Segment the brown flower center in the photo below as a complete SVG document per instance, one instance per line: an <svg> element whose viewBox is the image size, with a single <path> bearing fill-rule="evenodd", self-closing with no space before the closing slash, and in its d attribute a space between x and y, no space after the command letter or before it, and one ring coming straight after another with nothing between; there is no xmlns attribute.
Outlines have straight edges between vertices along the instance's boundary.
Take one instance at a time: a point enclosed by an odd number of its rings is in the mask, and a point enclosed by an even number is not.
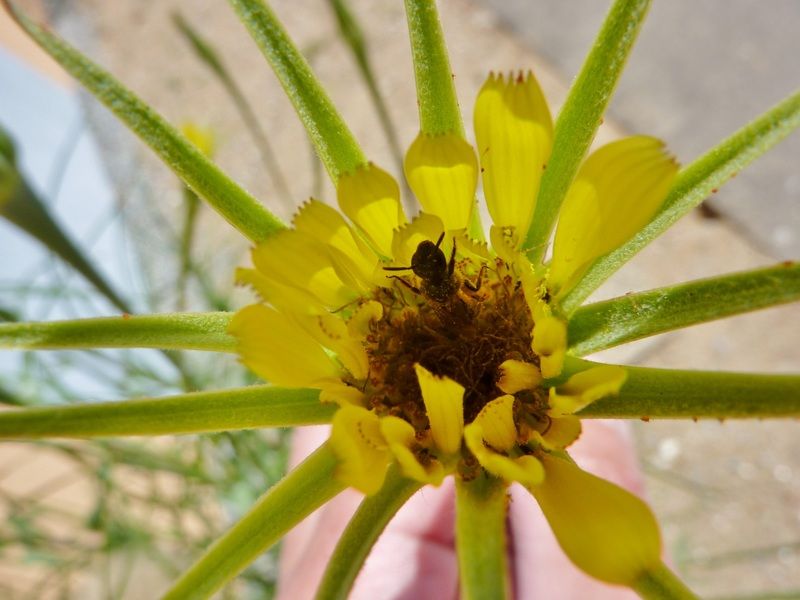
<svg viewBox="0 0 800 600"><path fill-rule="evenodd" d="M383 317L372 324L366 343L370 368L365 390L369 404L380 415L394 415L405 419L421 432L429 426L414 366L417 362L434 374L449 377L464 387L464 417L467 424L475 418L485 404L503 394L497 387L501 364L509 358L538 364L538 358L531 349L532 318L519 282L509 267L500 259L482 268L465 258L456 264L453 272L431 292L431 280L415 275L402 275L389 286L375 290L372 299L384 305Z"/></svg>

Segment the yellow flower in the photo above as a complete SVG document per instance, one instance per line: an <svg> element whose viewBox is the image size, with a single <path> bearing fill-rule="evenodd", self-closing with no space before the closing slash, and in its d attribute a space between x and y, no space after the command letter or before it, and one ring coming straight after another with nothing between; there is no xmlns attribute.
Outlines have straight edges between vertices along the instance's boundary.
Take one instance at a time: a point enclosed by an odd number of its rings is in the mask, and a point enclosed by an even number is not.
<svg viewBox="0 0 800 600"><path fill-rule="evenodd" d="M518 249L533 215L541 177L550 153L554 129L548 108L533 74L516 77L490 76L477 96L474 119L478 153L456 132L434 136L421 132L408 150L404 166L406 177L423 210L409 222L401 206L399 187L391 175L370 162L338 179L337 204L349 221L332 208L314 199L300 207L291 229L277 233L252 251L254 269L239 269L237 278L257 291L262 302L242 309L229 329L238 338L241 360L257 374L276 385L319 388L322 401L339 403L329 443L340 462L336 475L345 483L369 495L381 488L388 465L395 462L407 478L437 485L448 475L469 479L486 473L527 486L540 502L566 552L586 571L606 581L630 584L643 569L659 561L659 532L648 509L634 496L575 467L564 451L580 436L581 424L574 414L595 400L619 392L627 374L622 367L602 366L578 373L559 383L568 340L558 301L573 287L593 261L624 243L655 214L678 168L659 140L638 136L611 143L594 152L581 167L562 206L550 264L532 265ZM479 170L492 225L490 232L491 248L469 237ZM620 549L612 556L597 556L594 538L575 534L571 519L589 522L595 534L605 529ZM594 494L593 505L581 504L575 495ZM629 515L624 526L612 515Z"/></svg>

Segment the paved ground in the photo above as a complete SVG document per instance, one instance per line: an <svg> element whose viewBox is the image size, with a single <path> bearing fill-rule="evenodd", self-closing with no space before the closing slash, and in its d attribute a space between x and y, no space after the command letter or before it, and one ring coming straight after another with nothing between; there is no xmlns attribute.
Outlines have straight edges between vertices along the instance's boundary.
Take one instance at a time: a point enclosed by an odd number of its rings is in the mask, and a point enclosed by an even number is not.
<svg viewBox="0 0 800 600"><path fill-rule="evenodd" d="M221 133L220 163L283 216L315 190L304 135L274 79L224 3L208 0L176 0L146 4L136 0L85 0L80 17L65 22L67 33L175 122L190 119L212 124ZM800 590L800 439L797 422L651 423L635 424L653 503L664 526L667 546L689 583L706 597L780 590ZM611 117L602 135L605 140L624 129L661 135L684 163L790 92L798 84L796 27L800 21L800 4L774 1L768 10L757 11L754 3L726 0L702 2L657 2L611 108ZM800 174L797 170L800 140L797 135L724 188L714 202L725 218L711 221L693 213L628 265L601 294L605 296L761 265L800 255ZM476 92L489 69L534 68L551 102L559 105L608 3L589 0L558 2L444 0L440 3L462 107L470 114ZM609 352L606 358L658 366L761 371L798 371L800 356L796 343L800 312L795 306L713 323ZM313 57L314 66L369 155L386 166L393 163L350 57L336 38L325 1L275 1L274 6L290 32ZM175 6L223 48L224 55L268 129L291 188L291 199L277 199L237 118L217 86L176 37L167 17ZM416 112L402 4L388 1L359 0L351 2L367 28L378 77L405 145L414 137ZM180 202L171 176L126 136L112 137L105 119L99 133L117 157L112 170L121 182L136 174L144 196L157 188L159 202L140 215L143 236L149 219L168 219ZM246 249L210 214L202 229L209 257L222 256L217 262L221 281ZM331 188L325 184L321 196L332 199ZM691 8L700 12L691 19L685 13Z"/></svg>

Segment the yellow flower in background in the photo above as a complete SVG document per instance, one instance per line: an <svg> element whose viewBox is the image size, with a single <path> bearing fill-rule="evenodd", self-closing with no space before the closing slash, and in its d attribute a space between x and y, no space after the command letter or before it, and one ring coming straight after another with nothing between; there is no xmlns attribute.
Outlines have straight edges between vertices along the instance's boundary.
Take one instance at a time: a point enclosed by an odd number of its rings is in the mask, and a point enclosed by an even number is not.
<svg viewBox="0 0 800 600"><path fill-rule="evenodd" d="M370 495L381 488L389 464L395 462L406 477L437 486L449 474L469 481L484 472L526 486L540 502L566 552L585 570L606 581L629 584L647 565L659 563L660 534L649 510L638 498L577 468L564 451L580 436L580 420L573 414L597 399L617 393L626 379L624 367L600 366L560 379L568 339L558 302L594 260L628 240L659 209L678 167L657 139L636 136L606 145L588 157L570 188L560 214L550 263L536 267L519 250L522 235L527 231L552 144L552 119L536 79L530 73L516 77L490 76L477 96L474 119L478 153L459 136L419 134L405 156L404 173L423 211L409 220L403 211L397 181L371 163L339 178L336 195L342 213L312 198L294 216L293 228L276 234L252 250L254 268L238 270L238 280L256 290L262 301L238 312L229 331L238 338L241 360L253 371L275 385L319 388L322 401L338 403L329 444L341 462L336 473L343 483ZM581 515L616 539L623 550L609 559L586 547L591 537L570 534ZM470 237L479 171L492 224L489 245ZM594 496L593 504L570 508L555 499L574 494ZM631 544L642 551L627 557Z"/></svg>

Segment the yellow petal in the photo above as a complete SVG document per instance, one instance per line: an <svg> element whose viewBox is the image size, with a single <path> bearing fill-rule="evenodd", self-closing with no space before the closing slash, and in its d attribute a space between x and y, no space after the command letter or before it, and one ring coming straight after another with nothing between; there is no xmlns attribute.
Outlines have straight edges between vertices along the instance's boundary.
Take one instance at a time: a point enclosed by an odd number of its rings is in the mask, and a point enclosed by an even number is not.
<svg viewBox="0 0 800 600"><path fill-rule="evenodd" d="M298 318L299 323L320 343L334 352L347 370L357 379L364 379L367 375L369 367L366 351L360 339L351 337L347 326L338 315L327 313L313 316Z"/></svg>
<svg viewBox="0 0 800 600"><path fill-rule="evenodd" d="M243 363L262 378L276 385L283 385L293 387L318 387L325 381L338 380L341 375L340 369L329 357L317 341L295 322L286 315L261 305L250 305L237 312L229 325L228 332L238 339L238 352Z"/></svg>
<svg viewBox="0 0 800 600"><path fill-rule="evenodd" d="M549 450L563 450L577 440L581 433L582 429L580 419L570 415L552 418L545 431L541 433L533 431L530 439Z"/></svg>
<svg viewBox="0 0 800 600"><path fill-rule="evenodd" d="M551 151L553 127L549 110L538 84L530 71L526 77L507 77L490 75L479 93L475 106L474 123L486 202L495 226L511 227L525 235L534 209L541 177Z"/></svg>
<svg viewBox="0 0 800 600"><path fill-rule="evenodd" d="M250 287L264 303L270 304L285 311L300 314L317 314L325 310L319 299L304 290L286 285L267 277L255 269L243 268L237 268L235 272L235 282L239 285L244 285Z"/></svg>
<svg viewBox="0 0 800 600"><path fill-rule="evenodd" d="M513 263L518 255L517 249L521 241L520 230L514 227L504 227L492 225L490 229L490 240L495 253L503 260L507 263Z"/></svg>
<svg viewBox="0 0 800 600"><path fill-rule="evenodd" d="M542 374L539 368L535 365L531 363L515 360L506 360L500 366L501 375L497 384L498 388L507 394L514 394L520 391L535 388L542 380Z"/></svg>
<svg viewBox="0 0 800 600"><path fill-rule="evenodd" d="M646 136L636 136L606 145L592 154L579 170L561 208L555 239L549 278L551 289L562 295L571 288L594 260L618 247L649 222L663 202L678 170L678 165L666 151L661 141Z"/></svg>
<svg viewBox="0 0 800 600"><path fill-rule="evenodd" d="M444 231L444 227L440 218L431 214L422 212L410 222L395 231L392 242L392 257L394 266L410 266L413 255L420 243L424 241L436 241Z"/></svg>
<svg viewBox="0 0 800 600"><path fill-rule="evenodd" d="M182 125L181 130L184 136L207 157L211 157L214 153L216 145L216 141L213 129L199 126L190 122Z"/></svg>
<svg viewBox="0 0 800 600"><path fill-rule="evenodd" d="M572 414L579 411L598 399L618 394L627 377L624 367L612 365L604 365L585 370L570 377L567 382L555 388L550 388L550 414L557 416Z"/></svg>
<svg viewBox="0 0 800 600"><path fill-rule="evenodd" d="M436 445L443 454L454 454L460 450L464 424L463 409L463 399L464 387L447 377L437 377L420 365L416 363L415 368L427 414L430 424L431 434Z"/></svg>
<svg viewBox="0 0 800 600"><path fill-rule="evenodd" d="M340 462L336 470L336 477L345 484L354 488L368 495L376 492L382 485L391 456L387 445L380 431L379 419L372 411L356 406L344 406L338 410L333 417L331 435L328 443Z"/></svg>
<svg viewBox="0 0 800 600"><path fill-rule="evenodd" d="M555 377L561 373L566 352L567 336L566 323L557 317L550 315L541 318L535 322L533 332L532 349L540 357L540 367L542 376L547 379Z"/></svg>
<svg viewBox="0 0 800 600"><path fill-rule="evenodd" d="M371 324L381 319L383 315L383 305L379 302L371 300L360 305L347 323L347 327L349 335L356 340L363 341L370 332Z"/></svg>
<svg viewBox="0 0 800 600"><path fill-rule="evenodd" d="M475 202L475 192L477 181L477 161L472 147L462 138L456 134L430 135L421 132L410 147L405 157L404 168L408 182L424 210L440 217L447 231L467 228Z"/></svg>
<svg viewBox="0 0 800 600"><path fill-rule="evenodd" d="M384 256L390 256L393 230L406 222L400 199L399 187L391 174L370 163L359 168L354 172L341 175L337 185L337 197L340 208L349 219L358 226Z"/></svg>
<svg viewBox="0 0 800 600"><path fill-rule="evenodd" d="M535 457L526 455L516 458L512 458L496 452L484 443L485 435L480 423L474 422L465 427L464 438L467 446L484 469L494 475L508 481L517 481L526 486L532 486L541 483L544 477L544 471L542 465Z"/></svg>
<svg viewBox="0 0 800 600"><path fill-rule="evenodd" d="M530 489L541 507L561 547L574 564L589 575L606 582L630 586L645 570L656 567L660 563L661 540L657 523L648 506L634 495L615 485L582 470L567 460L546 455L542 459L545 470L544 482Z"/></svg>
<svg viewBox="0 0 800 600"><path fill-rule="evenodd" d="M422 464L412 450L416 441L415 430L407 421L393 416L381 418L380 425L382 434L387 442L391 451L405 476L420 482L437 486L441 484L445 475L443 465L436 459L430 458L426 465Z"/></svg>
<svg viewBox="0 0 800 600"><path fill-rule="evenodd" d="M344 219L335 209L315 199L311 199L303 205L293 219L293 224L296 230L327 244L339 250L349 258L357 268L359 276L365 281L370 281L377 262L377 258L364 241L353 232Z"/></svg>
<svg viewBox="0 0 800 600"><path fill-rule="evenodd" d="M516 444L517 438L517 431L513 417L514 396L505 395L488 402L481 410L473 422L481 427L484 442L497 451L506 452Z"/></svg>
<svg viewBox="0 0 800 600"><path fill-rule="evenodd" d="M334 310L342 307L358 297L358 284L351 274L354 269L347 269L348 258L340 251L296 230L282 230L257 246L252 253L253 262L260 273L266 278L282 285L306 292L318 300L323 306Z"/></svg>
<svg viewBox="0 0 800 600"><path fill-rule="evenodd" d="M320 402L325 403L334 403L340 406L354 405L355 406L364 406L365 396L362 391L341 381L333 381L335 382L326 383L321 386L320 395Z"/></svg>

